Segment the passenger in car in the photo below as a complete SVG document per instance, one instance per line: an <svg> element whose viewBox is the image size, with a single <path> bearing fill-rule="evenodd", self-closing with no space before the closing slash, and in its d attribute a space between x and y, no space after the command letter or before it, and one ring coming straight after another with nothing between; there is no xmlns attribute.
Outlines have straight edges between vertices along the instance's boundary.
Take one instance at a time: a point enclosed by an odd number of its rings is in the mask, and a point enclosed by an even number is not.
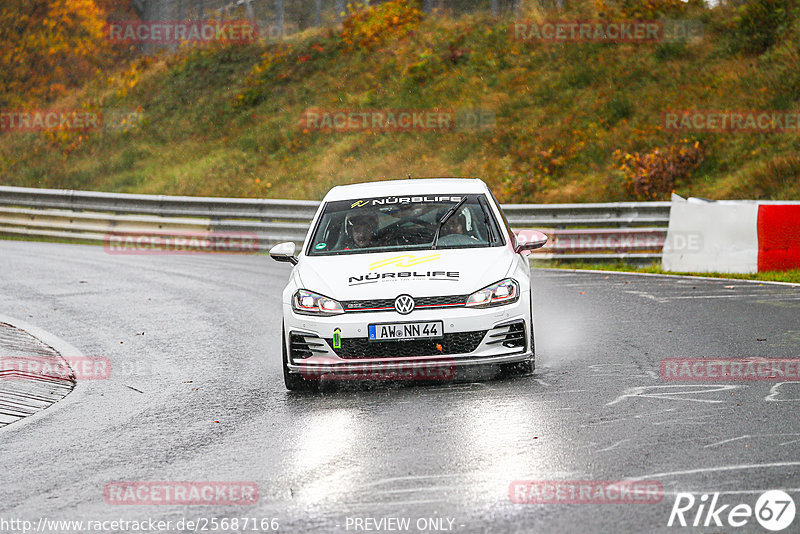
<svg viewBox="0 0 800 534"><path fill-rule="evenodd" d="M442 236L453 235L461 235L476 241L478 239L467 230L466 216L463 211L450 217L447 222L443 225L441 234Z"/></svg>

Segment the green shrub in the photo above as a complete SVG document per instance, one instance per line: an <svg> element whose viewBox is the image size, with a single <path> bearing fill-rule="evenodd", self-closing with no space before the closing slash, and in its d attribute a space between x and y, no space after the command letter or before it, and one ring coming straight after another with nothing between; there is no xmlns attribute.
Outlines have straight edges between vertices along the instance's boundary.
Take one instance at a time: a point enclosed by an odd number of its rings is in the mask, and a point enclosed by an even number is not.
<svg viewBox="0 0 800 534"><path fill-rule="evenodd" d="M655 18L662 16L677 16L683 14L686 10L689 4L681 0L595 0L595 5L598 11L604 16L611 18L618 16L646 19Z"/></svg>
<svg viewBox="0 0 800 534"><path fill-rule="evenodd" d="M761 86L769 88L766 106L772 109L792 109L800 98L800 57L800 17L793 22L792 30L788 32L783 41L779 44L773 47L759 58L761 66L758 81Z"/></svg>
<svg viewBox="0 0 800 534"><path fill-rule="evenodd" d="M630 101L623 95L616 95L604 105L603 117L605 118L607 125L612 126L619 122L621 120L630 118L634 113L634 108Z"/></svg>
<svg viewBox="0 0 800 534"><path fill-rule="evenodd" d="M750 0L738 9L733 21L732 36L733 50L757 54L763 53L777 42L781 36L798 14L798 0Z"/></svg>
<svg viewBox="0 0 800 534"><path fill-rule="evenodd" d="M664 62L672 60L682 59L688 55L686 44L684 41L676 41L672 42L665 42L658 45L654 51L654 57L659 61Z"/></svg>
<svg viewBox="0 0 800 534"><path fill-rule="evenodd" d="M777 198L795 198L800 180L800 153L790 153L785 155L778 155L769 160L758 163L740 171L738 175L737 185L733 191L734 196L742 198L762 199Z"/></svg>

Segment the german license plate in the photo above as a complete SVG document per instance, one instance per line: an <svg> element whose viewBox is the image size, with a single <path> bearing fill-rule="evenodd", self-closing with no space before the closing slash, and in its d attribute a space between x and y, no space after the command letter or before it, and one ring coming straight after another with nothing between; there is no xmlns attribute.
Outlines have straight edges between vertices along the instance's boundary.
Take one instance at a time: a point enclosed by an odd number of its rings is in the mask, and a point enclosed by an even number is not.
<svg viewBox="0 0 800 534"><path fill-rule="evenodd" d="M441 338L443 335L443 321L433 321L431 322L397 323L375 324L368 325L369 341L375 341L406 340Z"/></svg>

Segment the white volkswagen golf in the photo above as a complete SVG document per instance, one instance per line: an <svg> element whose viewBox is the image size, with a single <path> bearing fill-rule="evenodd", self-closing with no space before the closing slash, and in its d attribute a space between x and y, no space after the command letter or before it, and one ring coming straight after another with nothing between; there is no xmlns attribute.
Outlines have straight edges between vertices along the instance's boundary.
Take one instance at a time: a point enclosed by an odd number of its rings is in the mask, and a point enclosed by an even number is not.
<svg viewBox="0 0 800 534"><path fill-rule="evenodd" d="M513 233L494 196L482 180L449 178L396 180L334 187L324 198L312 222L303 249L295 256L295 243L282 243L270 249L271 258L295 265L283 294L283 365L285 384L289 390L310 389L321 379L380 379L451 378L468 366L501 365L508 370L528 372L534 369L534 353L530 269L523 252L542 247L548 238L536 231L523 240Z"/></svg>

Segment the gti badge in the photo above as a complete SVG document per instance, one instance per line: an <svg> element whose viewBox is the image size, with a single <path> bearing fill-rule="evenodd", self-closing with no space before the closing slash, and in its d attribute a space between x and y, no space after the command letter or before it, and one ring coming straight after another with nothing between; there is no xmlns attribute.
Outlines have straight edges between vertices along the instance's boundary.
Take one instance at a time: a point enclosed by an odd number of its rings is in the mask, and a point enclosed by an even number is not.
<svg viewBox="0 0 800 534"><path fill-rule="evenodd" d="M412 297L408 295L399 295L394 302L394 306L397 312L404 315L409 314L414 309L415 305L414 301Z"/></svg>

